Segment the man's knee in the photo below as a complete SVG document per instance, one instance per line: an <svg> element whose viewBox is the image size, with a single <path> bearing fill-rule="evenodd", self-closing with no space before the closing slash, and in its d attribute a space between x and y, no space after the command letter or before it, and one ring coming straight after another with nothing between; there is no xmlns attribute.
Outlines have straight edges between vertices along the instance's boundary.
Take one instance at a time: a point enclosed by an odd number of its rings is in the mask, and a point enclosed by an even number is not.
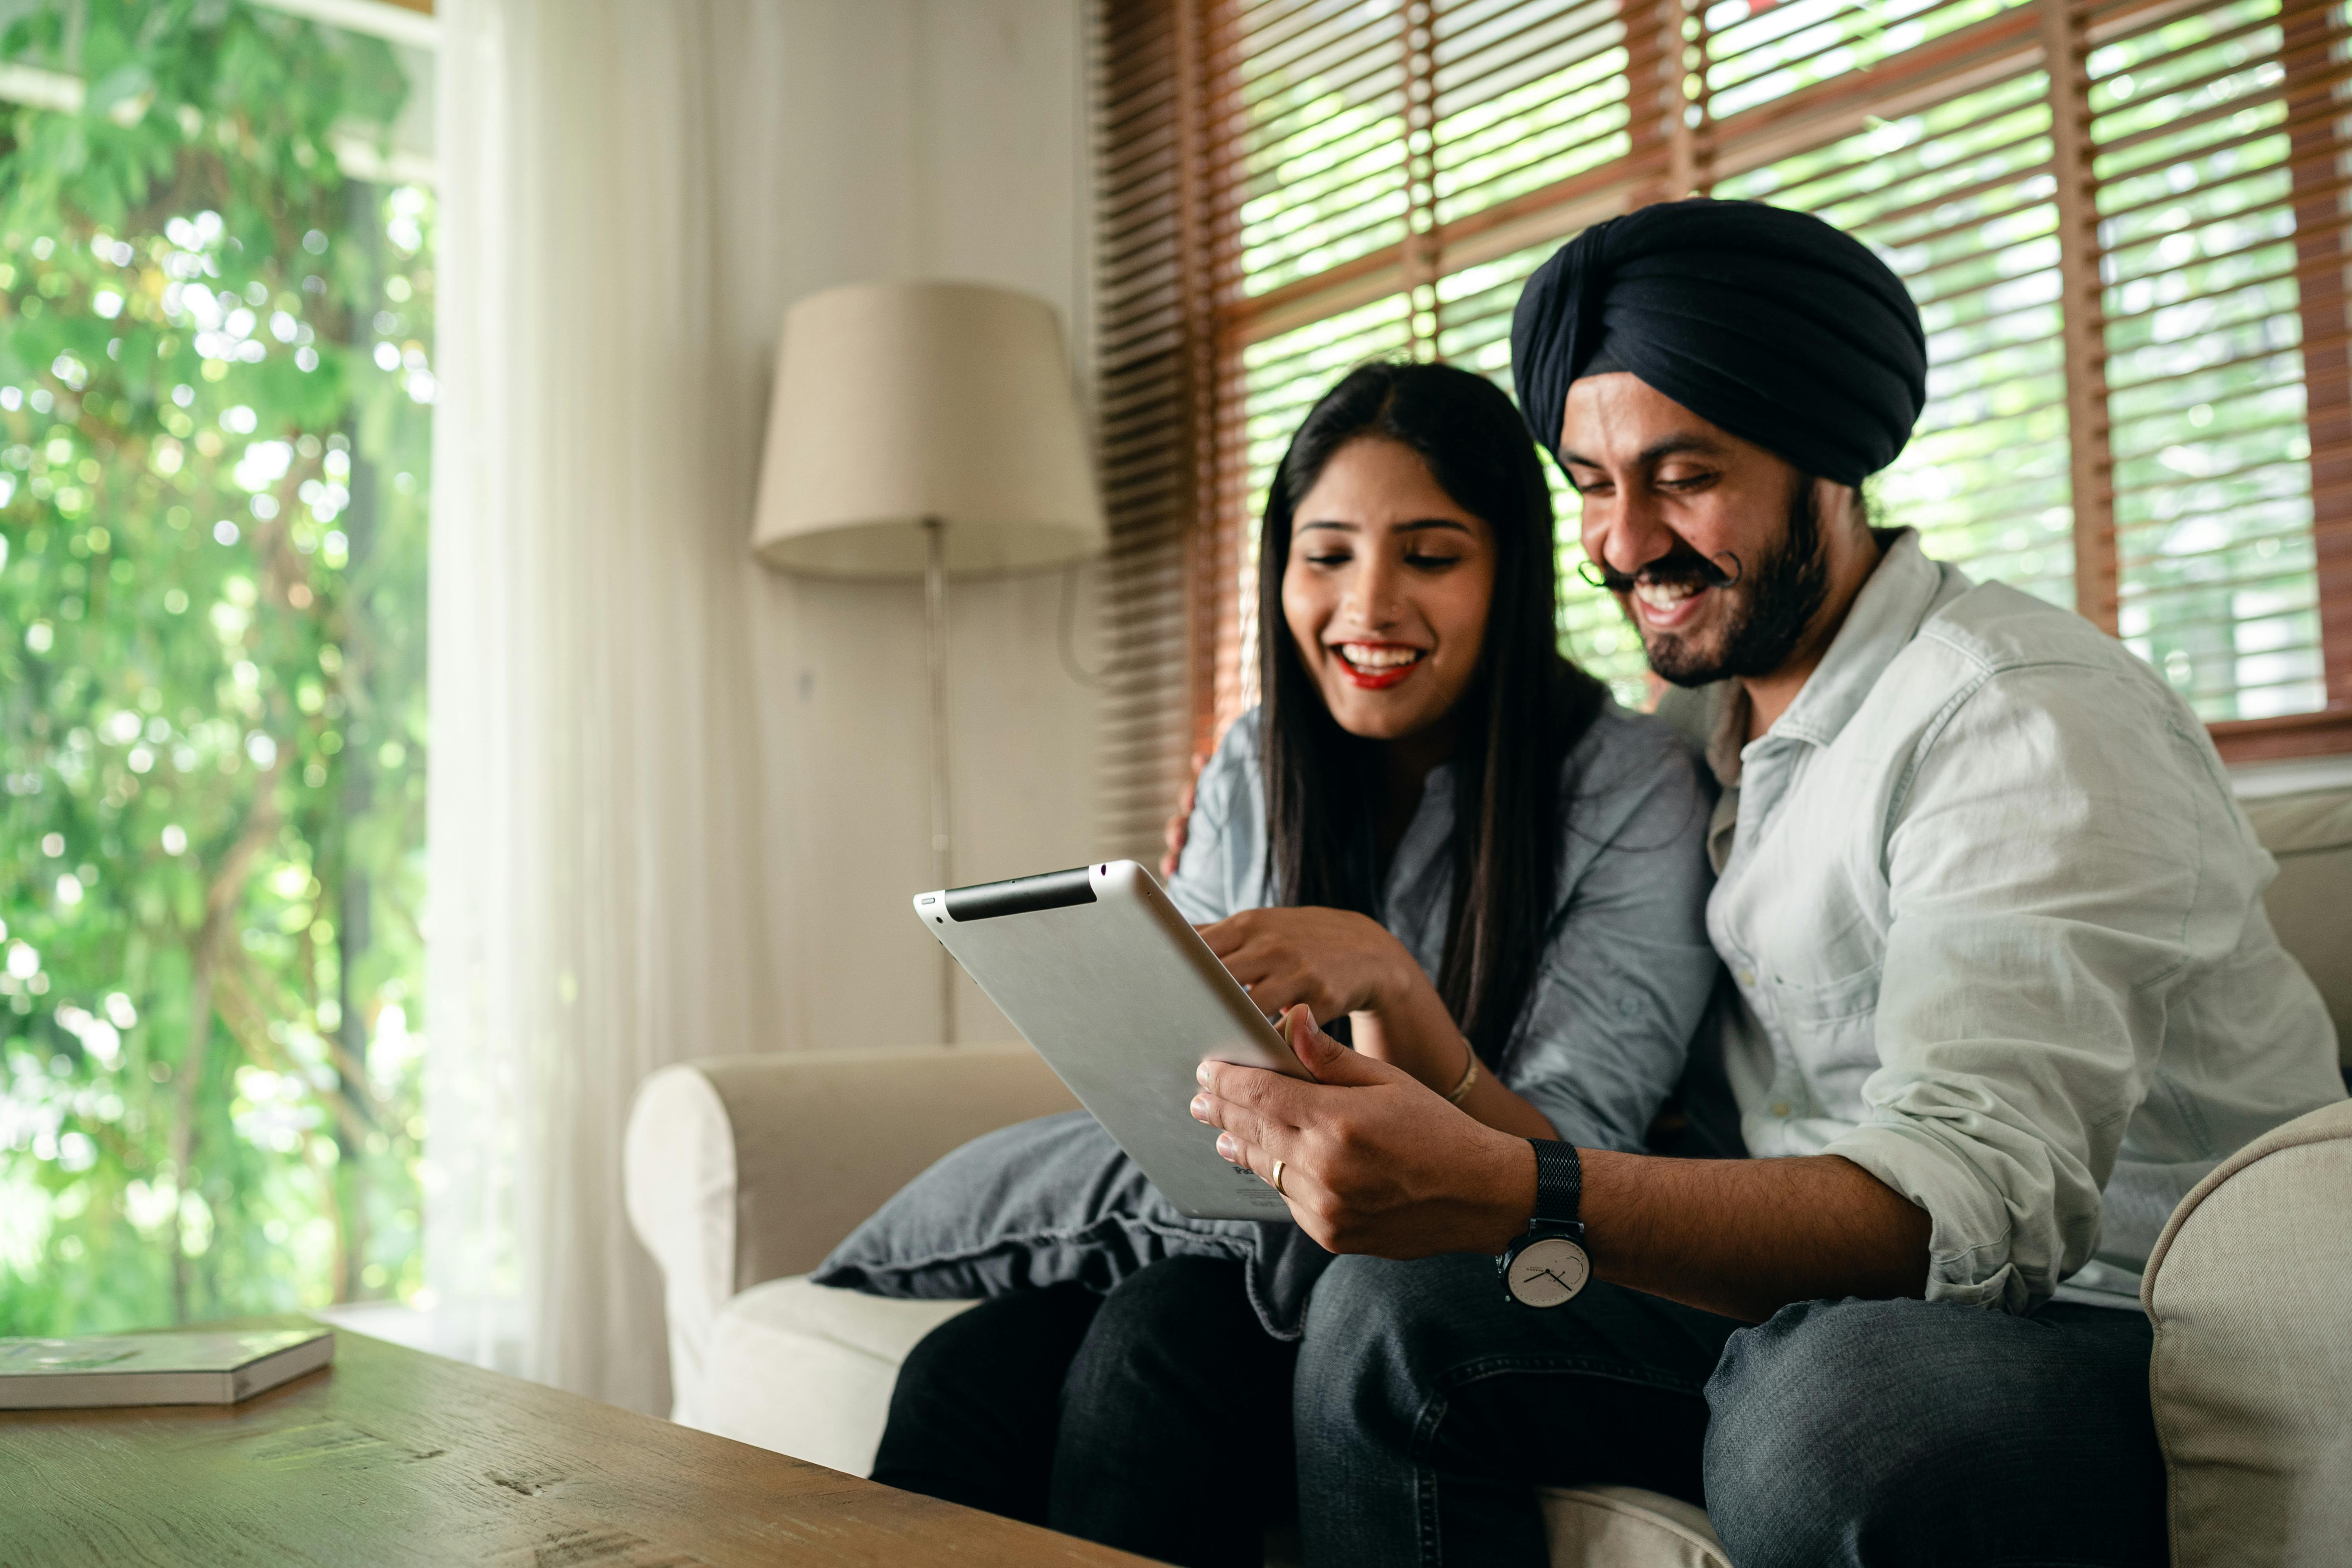
<svg viewBox="0 0 2352 1568"><path fill-rule="evenodd" d="M1500 1297L1491 1259L1467 1255L1447 1255L1404 1262L1352 1255L1335 1258L1315 1286L1303 1321L1302 1358L1313 1357L1318 1365L1363 1366L1367 1362L1419 1361L1444 1354L1450 1344L1476 1332L1471 1323L1487 1296Z"/></svg>
<svg viewBox="0 0 2352 1568"><path fill-rule="evenodd" d="M1362 1337L1367 1330L1388 1326L1396 1320L1404 1297L1402 1287L1414 1267L1411 1264L1356 1255L1342 1255L1332 1259L1312 1289L1303 1320L1303 1342L1325 1350Z"/></svg>
<svg viewBox="0 0 2352 1568"><path fill-rule="evenodd" d="M1931 1524L1956 1489L1968 1489L1970 1455L1996 1448L2014 1416L1997 1348L2006 1321L1969 1308L1906 1300L1801 1302L1732 1337L1706 1392L1711 1417L1704 1459L1709 1510L1736 1559L1745 1564L1851 1562L1864 1543Z"/></svg>
<svg viewBox="0 0 2352 1568"><path fill-rule="evenodd" d="M1427 1396L1436 1371L1456 1359L1466 1336L1475 1336L1475 1301L1482 1285L1499 1297L1491 1259L1453 1255L1404 1262L1344 1255L1333 1260L1314 1287L1305 1317L1294 1388L1295 1409L1301 1436L1327 1426L1402 1442Z"/></svg>

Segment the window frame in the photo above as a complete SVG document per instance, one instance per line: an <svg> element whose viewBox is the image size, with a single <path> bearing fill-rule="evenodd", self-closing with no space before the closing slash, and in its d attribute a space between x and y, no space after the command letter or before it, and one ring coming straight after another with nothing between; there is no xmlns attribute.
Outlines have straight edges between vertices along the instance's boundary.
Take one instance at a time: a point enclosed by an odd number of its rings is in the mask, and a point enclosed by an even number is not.
<svg viewBox="0 0 2352 1568"><path fill-rule="evenodd" d="M1561 179L1442 222L1425 135L1440 109L1433 37L1440 0L1396 0L1386 20L1404 69L1407 138L1398 155L1408 215L1402 237L1255 294L1247 291L1237 237L1244 189L1243 28L1269 0L1102 0L1101 41L1108 49L1141 27L1165 30L1172 110L1157 154L1182 201L1153 265L1169 268L1191 368L1164 419L1181 430L1192 461L1176 517L1160 532L1181 542L1184 589L1181 711L1163 690L1154 710L1169 754L1204 753L1249 695L1244 562L1250 530L1243 418L1243 355L1254 343L1366 305L1403 295L1412 353L1430 355L1443 325L1440 279L1573 233L1597 220L1725 180L2008 77L2048 68L2059 229L2076 610L2112 634L2118 630L2120 592L2102 262L2089 63L2092 49L2118 36L2209 7L2211 0L2028 0L1853 70L1810 83L1717 121L1706 100L1707 48L1696 0L1622 0L1628 151ZM2325 705L2313 711L2210 724L2224 760L2237 763L2352 752L2352 326L2347 313L2345 179L2351 32L2341 0L2282 0L2279 98L2287 101L2312 517ZM1105 121L1107 162L1136 150L1113 118ZM1142 839L1143 815L1113 813L1111 837Z"/></svg>

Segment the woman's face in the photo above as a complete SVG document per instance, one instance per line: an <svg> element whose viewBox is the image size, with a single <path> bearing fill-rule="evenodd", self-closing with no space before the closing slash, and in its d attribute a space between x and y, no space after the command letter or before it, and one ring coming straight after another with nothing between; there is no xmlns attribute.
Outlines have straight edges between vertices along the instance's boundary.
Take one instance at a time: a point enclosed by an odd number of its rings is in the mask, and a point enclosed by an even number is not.
<svg viewBox="0 0 2352 1568"><path fill-rule="evenodd" d="M1385 438L1360 437L1335 451L1295 512L1293 537L1282 583L1282 609L1299 654L1338 724L1351 734L1372 740L1402 740L1438 723L1451 711L1474 676L1482 649L1496 573L1493 531L1446 495L1417 452Z"/></svg>

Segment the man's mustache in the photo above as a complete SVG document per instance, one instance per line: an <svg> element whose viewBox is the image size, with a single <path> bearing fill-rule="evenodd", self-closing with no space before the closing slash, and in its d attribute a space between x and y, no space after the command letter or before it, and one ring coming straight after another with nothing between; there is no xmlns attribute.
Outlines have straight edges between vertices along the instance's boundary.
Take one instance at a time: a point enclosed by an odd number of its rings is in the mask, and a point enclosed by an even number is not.
<svg viewBox="0 0 2352 1568"><path fill-rule="evenodd" d="M1728 572L1685 543L1679 543L1673 551L1631 574L1619 572L1604 563L1588 560L1578 566L1578 574L1589 584L1615 594L1630 594L1639 582L1655 584L1693 583L1701 588L1727 588L1737 584L1744 575L1744 567L1736 553L1725 552L1718 557L1731 562Z"/></svg>

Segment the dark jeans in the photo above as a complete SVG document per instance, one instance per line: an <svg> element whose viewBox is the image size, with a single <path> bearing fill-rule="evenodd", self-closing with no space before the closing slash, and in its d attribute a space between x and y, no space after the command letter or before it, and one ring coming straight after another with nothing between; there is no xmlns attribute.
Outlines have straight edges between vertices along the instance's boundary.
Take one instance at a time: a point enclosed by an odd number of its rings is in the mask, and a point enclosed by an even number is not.
<svg viewBox="0 0 2352 1568"><path fill-rule="evenodd" d="M1456 1255L1406 1263L1338 1258L1316 1287L1297 1356L1263 1333L1244 1300L1239 1265L1184 1258L1152 1266L1101 1300L1069 1286L995 1299L952 1321L920 1343L901 1372L876 1479L1181 1563L1258 1563L1261 1530L1282 1512L1294 1441L1302 1542L1312 1566L1546 1563L1536 1486L1617 1482L1663 1491L1706 1506L1738 1568L1902 1564L1924 1568L2161 1568L2165 1483L2147 1399L2150 1327L2138 1313L2054 1303L2030 1318L1911 1300L1798 1303L1756 1328L1601 1283L1559 1310L1530 1310L1504 1300L1491 1258Z"/></svg>
<svg viewBox="0 0 2352 1568"><path fill-rule="evenodd" d="M1287 1517L1295 1500L1289 1394L1297 1347L1268 1337L1247 1302L1241 1263L1181 1257L1148 1266L1104 1298L1070 1284L992 1298L944 1324L918 1344L900 1370L873 1476L877 1481L1025 1521L1189 1568L1259 1567L1267 1525Z"/></svg>
<svg viewBox="0 0 2352 1568"><path fill-rule="evenodd" d="M1738 1568L1835 1565L2163 1565L2165 1486L2146 1394L2151 1331L2139 1313L2053 1302L2031 1318L1916 1300L1800 1302L1754 1328L1622 1289L1596 1284L1559 1310L1529 1310L1503 1300L1490 1258L1454 1256L1402 1263L1343 1257L1316 1287L1294 1384L1303 1538L1309 1564L1544 1564L1547 1556L1535 1486L1601 1481L1642 1485L1706 1505Z"/></svg>

